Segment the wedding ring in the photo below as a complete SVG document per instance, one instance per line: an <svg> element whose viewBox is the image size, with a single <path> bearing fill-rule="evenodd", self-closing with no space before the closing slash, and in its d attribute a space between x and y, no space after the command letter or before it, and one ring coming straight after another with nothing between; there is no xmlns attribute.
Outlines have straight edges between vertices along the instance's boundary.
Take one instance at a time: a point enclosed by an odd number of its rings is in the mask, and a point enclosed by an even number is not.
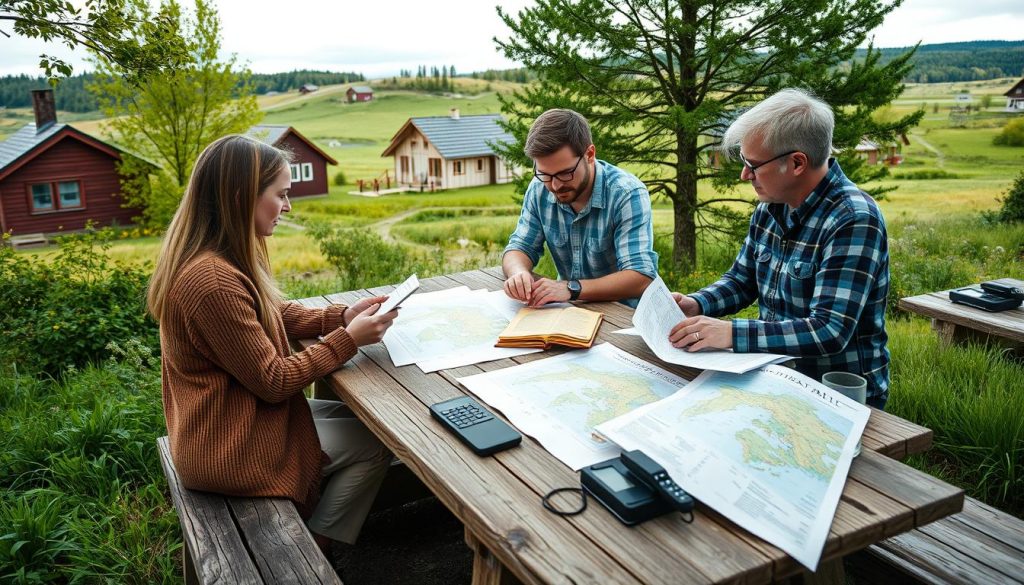
<svg viewBox="0 0 1024 585"><path fill-rule="evenodd" d="M699 342L700 341L700 337L699 332L694 332L695 340Z"/></svg>

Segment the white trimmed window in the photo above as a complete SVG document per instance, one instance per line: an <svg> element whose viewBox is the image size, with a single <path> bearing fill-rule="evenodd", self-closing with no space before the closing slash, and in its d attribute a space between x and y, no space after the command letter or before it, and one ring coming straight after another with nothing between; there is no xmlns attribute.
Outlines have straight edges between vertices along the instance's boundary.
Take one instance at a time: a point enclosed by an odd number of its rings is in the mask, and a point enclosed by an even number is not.
<svg viewBox="0 0 1024 585"><path fill-rule="evenodd" d="M299 164L290 164L290 178L292 182L301 182L301 172Z"/></svg>
<svg viewBox="0 0 1024 585"><path fill-rule="evenodd" d="M307 162L305 163L301 163L301 171L302 181L314 181L314 176L312 163Z"/></svg>

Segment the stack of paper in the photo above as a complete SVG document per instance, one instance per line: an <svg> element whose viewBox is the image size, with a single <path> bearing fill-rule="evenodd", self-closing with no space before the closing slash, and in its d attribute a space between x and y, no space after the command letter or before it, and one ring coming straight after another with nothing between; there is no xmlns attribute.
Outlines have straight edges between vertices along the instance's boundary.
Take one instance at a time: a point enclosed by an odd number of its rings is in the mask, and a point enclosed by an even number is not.
<svg viewBox="0 0 1024 585"><path fill-rule="evenodd" d="M401 305L400 313L383 338L384 343L395 366L401 366L416 363L425 373L541 351L537 349L498 348L494 345L499 333L505 329L523 304L508 298L502 291L471 290L464 286L440 291L410 295Z"/></svg>
<svg viewBox="0 0 1024 585"><path fill-rule="evenodd" d="M563 308L521 308L508 326L498 337L497 347L533 348L549 349L551 345L561 345L576 348L588 348L592 346L603 317L601 313L572 306Z"/></svg>

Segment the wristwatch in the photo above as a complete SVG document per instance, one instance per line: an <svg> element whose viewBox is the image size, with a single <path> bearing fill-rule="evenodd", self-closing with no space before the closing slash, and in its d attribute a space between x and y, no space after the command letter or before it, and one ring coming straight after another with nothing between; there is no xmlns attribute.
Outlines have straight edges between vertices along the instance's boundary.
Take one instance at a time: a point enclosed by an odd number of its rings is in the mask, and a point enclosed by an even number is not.
<svg viewBox="0 0 1024 585"><path fill-rule="evenodd" d="M578 299L581 293L582 289L581 284L579 280L568 280L567 283L567 287L570 293L570 300L574 301Z"/></svg>

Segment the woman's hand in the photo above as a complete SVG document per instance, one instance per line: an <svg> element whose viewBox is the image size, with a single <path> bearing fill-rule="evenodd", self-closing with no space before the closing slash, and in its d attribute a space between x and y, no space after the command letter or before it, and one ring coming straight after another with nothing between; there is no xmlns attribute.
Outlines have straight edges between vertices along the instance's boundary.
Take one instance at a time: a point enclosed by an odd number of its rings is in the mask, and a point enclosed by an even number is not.
<svg viewBox="0 0 1024 585"><path fill-rule="evenodd" d="M671 330L669 340L675 347L685 349L691 352L706 349L731 349L733 344L732 331L732 322L704 316L696 316L684 319Z"/></svg>
<svg viewBox="0 0 1024 585"><path fill-rule="evenodd" d="M392 325L393 321L398 315L398 308L382 315L375 314L381 305L378 301L368 306L351 320L345 329L358 347L379 342L383 337L387 329Z"/></svg>
<svg viewBox="0 0 1024 585"><path fill-rule="evenodd" d="M387 300L389 296L385 295L383 296L362 298L358 301L346 309L343 316L343 324L346 328L350 324L355 317L366 310L370 306L374 304L381 304Z"/></svg>

